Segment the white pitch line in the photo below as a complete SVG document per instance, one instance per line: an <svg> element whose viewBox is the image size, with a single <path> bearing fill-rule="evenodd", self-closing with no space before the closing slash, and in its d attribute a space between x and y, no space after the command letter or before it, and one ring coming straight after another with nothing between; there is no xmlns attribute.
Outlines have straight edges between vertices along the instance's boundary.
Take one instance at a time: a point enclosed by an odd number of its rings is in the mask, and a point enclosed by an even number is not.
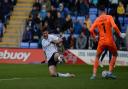
<svg viewBox="0 0 128 89"><path fill-rule="evenodd" d="M18 80L23 78L11 78L9 79L0 79L0 81L3 81L6 80L4 81L9 80Z"/></svg>
<svg viewBox="0 0 128 89"><path fill-rule="evenodd" d="M5 79L0 79L0 82L3 81L15 80L28 79L38 79L36 78L9 78Z"/></svg>

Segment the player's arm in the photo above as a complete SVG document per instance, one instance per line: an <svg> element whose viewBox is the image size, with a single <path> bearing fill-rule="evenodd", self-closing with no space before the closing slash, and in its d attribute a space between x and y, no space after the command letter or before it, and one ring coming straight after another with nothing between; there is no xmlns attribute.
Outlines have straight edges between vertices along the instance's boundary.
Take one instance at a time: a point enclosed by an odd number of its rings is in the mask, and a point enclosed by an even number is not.
<svg viewBox="0 0 128 89"><path fill-rule="evenodd" d="M56 36L53 36L51 42L51 43L58 44L63 41L62 39Z"/></svg>
<svg viewBox="0 0 128 89"><path fill-rule="evenodd" d="M58 44L63 41L61 40L63 39L59 38L56 40L52 40L51 43Z"/></svg>
<svg viewBox="0 0 128 89"><path fill-rule="evenodd" d="M97 22L95 21L92 25L90 29L90 33L93 38L95 39L96 37L96 35L94 31L97 26Z"/></svg>
<svg viewBox="0 0 128 89"><path fill-rule="evenodd" d="M119 29L115 23L112 17L113 16L110 16L110 20L111 24L114 29L118 34L120 37L121 35L121 33Z"/></svg>

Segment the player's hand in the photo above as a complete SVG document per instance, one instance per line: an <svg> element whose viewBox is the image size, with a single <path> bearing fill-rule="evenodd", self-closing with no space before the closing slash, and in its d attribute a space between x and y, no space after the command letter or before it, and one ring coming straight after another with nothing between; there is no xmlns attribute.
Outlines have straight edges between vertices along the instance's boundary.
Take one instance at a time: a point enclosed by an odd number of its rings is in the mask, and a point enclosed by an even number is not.
<svg viewBox="0 0 128 89"><path fill-rule="evenodd" d="M126 36L126 33L120 33L120 36L123 40Z"/></svg>

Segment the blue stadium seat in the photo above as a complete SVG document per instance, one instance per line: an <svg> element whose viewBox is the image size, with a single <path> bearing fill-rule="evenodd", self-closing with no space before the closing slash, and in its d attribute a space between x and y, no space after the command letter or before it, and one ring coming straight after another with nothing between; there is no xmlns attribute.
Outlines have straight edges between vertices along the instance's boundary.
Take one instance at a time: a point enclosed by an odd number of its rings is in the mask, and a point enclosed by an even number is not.
<svg viewBox="0 0 128 89"><path fill-rule="evenodd" d="M94 13L93 15L91 15L89 16L92 23L94 22L97 17Z"/></svg>
<svg viewBox="0 0 128 89"><path fill-rule="evenodd" d="M30 48L38 48L38 43L36 42L31 42L30 44Z"/></svg>
<svg viewBox="0 0 128 89"><path fill-rule="evenodd" d="M118 19L121 25L123 22L123 17L121 16L119 17L118 18Z"/></svg>
<svg viewBox="0 0 128 89"><path fill-rule="evenodd" d="M77 19L79 21L83 23L81 24L83 24L85 20L85 16L78 16Z"/></svg>
<svg viewBox="0 0 128 89"><path fill-rule="evenodd" d="M89 14L97 14L98 10L97 8L89 8Z"/></svg>
<svg viewBox="0 0 128 89"><path fill-rule="evenodd" d="M124 20L124 24L128 24L128 17L125 17Z"/></svg>
<svg viewBox="0 0 128 89"><path fill-rule="evenodd" d="M122 26L121 27L121 31L122 33L126 33L126 25Z"/></svg>
<svg viewBox="0 0 128 89"><path fill-rule="evenodd" d="M20 48L29 48L29 42L21 42L20 44Z"/></svg>
<svg viewBox="0 0 128 89"><path fill-rule="evenodd" d="M73 21L74 23L77 18L76 16L71 16L72 21Z"/></svg>

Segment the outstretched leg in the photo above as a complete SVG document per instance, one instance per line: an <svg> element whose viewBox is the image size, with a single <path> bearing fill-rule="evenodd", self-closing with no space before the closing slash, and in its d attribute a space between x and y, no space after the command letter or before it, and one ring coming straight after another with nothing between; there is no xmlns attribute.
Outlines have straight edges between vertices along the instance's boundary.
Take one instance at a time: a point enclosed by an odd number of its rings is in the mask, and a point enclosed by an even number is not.
<svg viewBox="0 0 128 89"><path fill-rule="evenodd" d="M73 74L67 73L63 73L57 72L56 67L57 66L52 65L50 66L49 67L49 72L52 77L75 77L75 75Z"/></svg>

